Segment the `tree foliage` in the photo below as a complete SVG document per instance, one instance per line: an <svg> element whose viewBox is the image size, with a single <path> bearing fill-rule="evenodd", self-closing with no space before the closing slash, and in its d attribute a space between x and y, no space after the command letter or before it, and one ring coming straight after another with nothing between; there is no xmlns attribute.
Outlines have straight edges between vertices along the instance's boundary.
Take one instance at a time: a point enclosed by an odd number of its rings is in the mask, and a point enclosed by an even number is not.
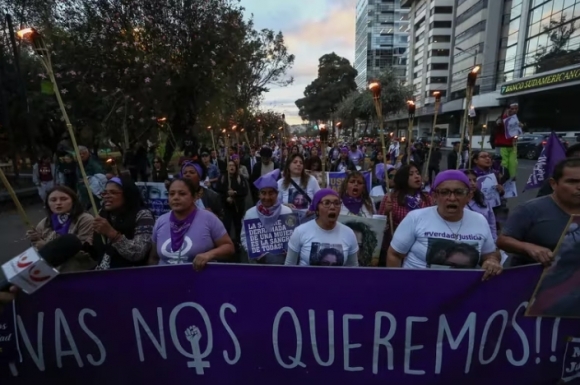
<svg viewBox="0 0 580 385"><path fill-rule="evenodd" d="M549 42L548 46L540 46L534 56L535 61L536 73L546 72L567 66L574 65L580 63L580 47L573 49L567 46L571 38L575 33L577 29L574 21L571 22L567 21L566 16L562 15L559 20L550 20L548 24L543 26L543 31L548 34Z"/></svg>
<svg viewBox="0 0 580 385"><path fill-rule="evenodd" d="M337 109L342 100L348 96L352 91L356 90L356 84L355 80L357 72L346 58L341 57L333 53L323 55L319 60L318 77L308 85L305 89L303 98L296 100L295 104L299 109L299 114L303 120L308 120L312 121L321 120L328 120Z"/></svg>
<svg viewBox="0 0 580 385"><path fill-rule="evenodd" d="M396 75L392 68L387 68L382 71L377 80L381 83L382 89L381 97L382 109L382 115L385 117L390 114L398 112L406 106L406 101L412 97L412 89L404 85ZM361 120L367 122L376 119L376 111L372 94L369 90L360 91L354 90L337 106L336 116L354 126L356 120Z"/></svg>
<svg viewBox="0 0 580 385"><path fill-rule="evenodd" d="M246 116L257 110L261 98L271 85L286 86L293 81L284 74L293 66L294 56L287 51L282 33L269 30L255 31L251 20L246 22L243 17L244 8L229 0L49 0L0 0L2 7L16 16L18 23L37 27L53 55L54 70L71 120L81 136L91 136L96 143L110 139L115 143L123 143L123 127L128 130L131 141L156 137L159 129L157 119L163 116L178 138L186 128L193 127L201 133L207 125L225 126L242 110ZM40 121L52 120L59 129L54 135L58 138L64 129L53 95L44 95L39 92L41 83L46 80L45 70L39 65L34 63L22 70L33 105L43 112ZM32 51L23 49L20 55L30 61Z"/></svg>

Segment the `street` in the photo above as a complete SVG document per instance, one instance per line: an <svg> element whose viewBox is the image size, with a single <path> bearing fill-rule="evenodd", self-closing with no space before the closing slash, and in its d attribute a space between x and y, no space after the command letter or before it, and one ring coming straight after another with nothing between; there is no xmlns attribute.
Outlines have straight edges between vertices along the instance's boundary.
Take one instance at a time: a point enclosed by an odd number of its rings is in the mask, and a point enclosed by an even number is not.
<svg viewBox="0 0 580 385"><path fill-rule="evenodd" d="M29 244L25 237L26 229L15 209L7 211L3 207L0 212L0 245L2 245L2 250L0 254L0 262L3 262L13 257L27 248ZM520 159L518 169L517 180L519 197L515 198L511 198L508 202L510 208L515 207L518 203L526 201L535 197L538 190L533 190L522 193L521 192L536 162L534 161ZM39 203L25 207L27 213L32 223L36 224L43 218L44 212L41 204ZM442 166L446 165L446 159L443 159Z"/></svg>

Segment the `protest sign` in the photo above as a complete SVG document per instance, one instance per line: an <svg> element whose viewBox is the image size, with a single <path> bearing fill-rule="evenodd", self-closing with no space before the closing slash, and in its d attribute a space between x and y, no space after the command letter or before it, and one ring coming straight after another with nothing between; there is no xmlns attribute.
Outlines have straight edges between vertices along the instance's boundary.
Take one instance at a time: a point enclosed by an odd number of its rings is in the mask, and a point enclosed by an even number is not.
<svg viewBox="0 0 580 385"><path fill-rule="evenodd" d="M328 172L327 175L327 186L340 194L340 188L342 184L348 173L349 172ZM368 192L370 192L372 188L372 172L362 172L363 176L364 176Z"/></svg>
<svg viewBox="0 0 580 385"><path fill-rule="evenodd" d="M563 360L561 378L560 377L561 383L570 383L574 380L580 378L580 338L574 338L570 337L567 341Z"/></svg>
<svg viewBox="0 0 580 385"><path fill-rule="evenodd" d="M554 251L554 262L544 270L543 274L530 301L530 305L527 310L526 315L545 317L561 317L580 318L580 215L572 215Z"/></svg>
<svg viewBox="0 0 580 385"><path fill-rule="evenodd" d="M486 203L492 207L496 207L501 205L501 198L498 190L497 189L498 182L497 178L494 173L490 173L477 178L477 184L478 188L483 194L485 198Z"/></svg>
<svg viewBox="0 0 580 385"><path fill-rule="evenodd" d="M136 184L139 189L141 193L142 198L149 209L153 214L157 218L163 214L170 211L168 200L168 193L164 183L146 182L136 182Z"/></svg>
<svg viewBox="0 0 580 385"><path fill-rule="evenodd" d="M522 135L523 131L522 131L518 117L514 114L503 119L503 121L505 129L505 138L510 139L520 135Z"/></svg>
<svg viewBox="0 0 580 385"><path fill-rule="evenodd" d="M358 260L360 266L377 266L381 248L383 236L386 224L386 217L380 219L378 218L367 218L349 215L340 215L338 220L353 230L356 236L359 245Z"/></svg>
<svg viewBox="0 0 580 385"><path fill-rule="evenodd" d="M268 253L273 254L286 254L289 239L294 229L300 224L297 214L285 214L280 216L274 226L269 230L264 227L259 218L243 220L243 224L245 232L248 256L251 260Z"/></svg>
<svg viewBox="0 0 580 385"><path fill-rule="evenodd" d="M1 385L58 384L111 385L168 383L212 385L263 384L402 384L411 385L434 384L555 384L561 376L567 340L580 334L580 320L531 318L522 316L543 267L536 265L508 269L490 281L482 282L482 270L462 270L295 267L249 265L210 264L203 272L193 272L190 265L134 268L60 275L43 289L32 295L20 295L17 304L17 327L23 358L11 375L8 365L0 364Z"/></svg>

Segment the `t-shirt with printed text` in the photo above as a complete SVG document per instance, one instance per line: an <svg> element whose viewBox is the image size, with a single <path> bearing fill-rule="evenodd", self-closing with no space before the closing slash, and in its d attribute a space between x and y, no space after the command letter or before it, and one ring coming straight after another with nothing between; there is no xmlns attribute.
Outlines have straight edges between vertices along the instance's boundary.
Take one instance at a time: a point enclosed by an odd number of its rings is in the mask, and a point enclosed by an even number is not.
<svg viewBox="0 0 580 385"><path fill-rule="evenodd" d="M397 228L390 245L396 252L407 255L403 264L403 268L425 268L433 266L448 266L460 268L475 268L480 262L481 255L492 253L496 248L490 229L486 220L481 214L464 209L463 218L457 222L447 222L439 214L436 206L411 211L402 221Z"/></svg>

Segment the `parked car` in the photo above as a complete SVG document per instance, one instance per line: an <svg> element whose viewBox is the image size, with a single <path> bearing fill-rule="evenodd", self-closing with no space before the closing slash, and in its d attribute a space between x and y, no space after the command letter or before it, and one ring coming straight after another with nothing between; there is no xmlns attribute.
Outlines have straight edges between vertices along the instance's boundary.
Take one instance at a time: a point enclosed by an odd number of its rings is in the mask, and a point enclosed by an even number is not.
<svg viewBox="0 0 580 385"><path fill-rule="evenodd" d="M549 135L541 134L524 134L518 138L517 147L517 154L518 158L525 158L531 160L536 160L540 155L543 149L547 142ZM561 138L560 140L564 147L567 148L569 143Z"/></svg>

